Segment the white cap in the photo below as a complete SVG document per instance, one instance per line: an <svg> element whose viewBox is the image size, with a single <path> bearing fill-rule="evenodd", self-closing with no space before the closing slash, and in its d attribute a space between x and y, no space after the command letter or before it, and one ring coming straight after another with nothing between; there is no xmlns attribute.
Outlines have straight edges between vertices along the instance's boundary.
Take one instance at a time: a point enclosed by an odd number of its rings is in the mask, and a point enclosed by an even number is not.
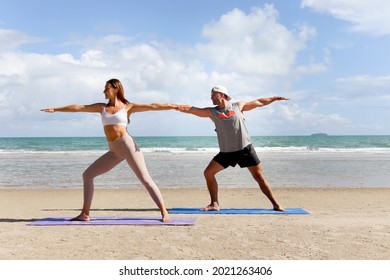
<svg viewBox="0 0 390 280"><path fill-rule="evenodd" d="M227 98L227 101L230 101L231 99L231 98L228 94L227 88L225 86L221 85L217 85L212 88L212 92L219 92L225 94Z"/></svg>

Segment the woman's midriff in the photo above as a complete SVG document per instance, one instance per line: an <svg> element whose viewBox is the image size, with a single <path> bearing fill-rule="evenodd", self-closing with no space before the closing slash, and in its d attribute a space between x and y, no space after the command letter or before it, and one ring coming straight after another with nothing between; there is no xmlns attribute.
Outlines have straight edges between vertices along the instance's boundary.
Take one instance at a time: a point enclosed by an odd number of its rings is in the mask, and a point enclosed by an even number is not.
<svg viewBox="0 0 390 280"><path fill-rule="evenodd" d="M111 142L114 141L119 138L122 137L127 134L127 128L126 126L112 125L106 125L108 126L104 126L104 130L107 140L107 141Z"/></svg>

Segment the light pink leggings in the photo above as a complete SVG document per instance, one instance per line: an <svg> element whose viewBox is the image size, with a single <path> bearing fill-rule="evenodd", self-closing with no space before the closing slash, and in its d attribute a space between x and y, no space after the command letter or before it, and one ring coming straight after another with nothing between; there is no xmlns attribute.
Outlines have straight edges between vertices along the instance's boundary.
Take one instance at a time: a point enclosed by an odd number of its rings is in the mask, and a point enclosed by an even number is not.
<svg viewBox="0 0 390 280"><path fill-rule="evenodd" d="M130 135L126 134L126 135L111 142L108 142L110 150L99 158L87 168L83 174L84 202L91 204L94 192L94 178L109 171L125 159L128 164L138 178L145 187L156 204L160 207L163 203L163 198L157 186L151 177L146 167L143 155L135 141Z"/></svg>

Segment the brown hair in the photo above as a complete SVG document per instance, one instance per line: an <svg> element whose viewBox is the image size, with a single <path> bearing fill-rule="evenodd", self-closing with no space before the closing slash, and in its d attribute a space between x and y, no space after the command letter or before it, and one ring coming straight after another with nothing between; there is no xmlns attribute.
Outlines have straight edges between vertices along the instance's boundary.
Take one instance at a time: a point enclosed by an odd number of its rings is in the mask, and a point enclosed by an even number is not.
<svg viewBox="0 0 390 280"><path fill-rule="evenodd" d="M116 89L118 89L117 97L122 103L126 104L130 103L126 98L125 99L124 90L121 82L117 79L111 79L106 82L110 84L110 85Z"/></svg>

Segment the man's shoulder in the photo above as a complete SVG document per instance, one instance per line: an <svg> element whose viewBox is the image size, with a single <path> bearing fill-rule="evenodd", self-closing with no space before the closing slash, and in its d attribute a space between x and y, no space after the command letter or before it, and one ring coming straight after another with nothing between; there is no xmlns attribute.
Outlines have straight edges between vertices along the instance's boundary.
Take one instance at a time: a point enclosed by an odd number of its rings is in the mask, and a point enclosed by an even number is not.
<svg viewBox="0 0 390 280"><path fill-rule="evenodd" d="M231 108L234 109L239 109L237 110L241 111L241 107L243 107L239 105L242 105L240 103L242 102L238 101L237 102L231 103Z"/></svg>

